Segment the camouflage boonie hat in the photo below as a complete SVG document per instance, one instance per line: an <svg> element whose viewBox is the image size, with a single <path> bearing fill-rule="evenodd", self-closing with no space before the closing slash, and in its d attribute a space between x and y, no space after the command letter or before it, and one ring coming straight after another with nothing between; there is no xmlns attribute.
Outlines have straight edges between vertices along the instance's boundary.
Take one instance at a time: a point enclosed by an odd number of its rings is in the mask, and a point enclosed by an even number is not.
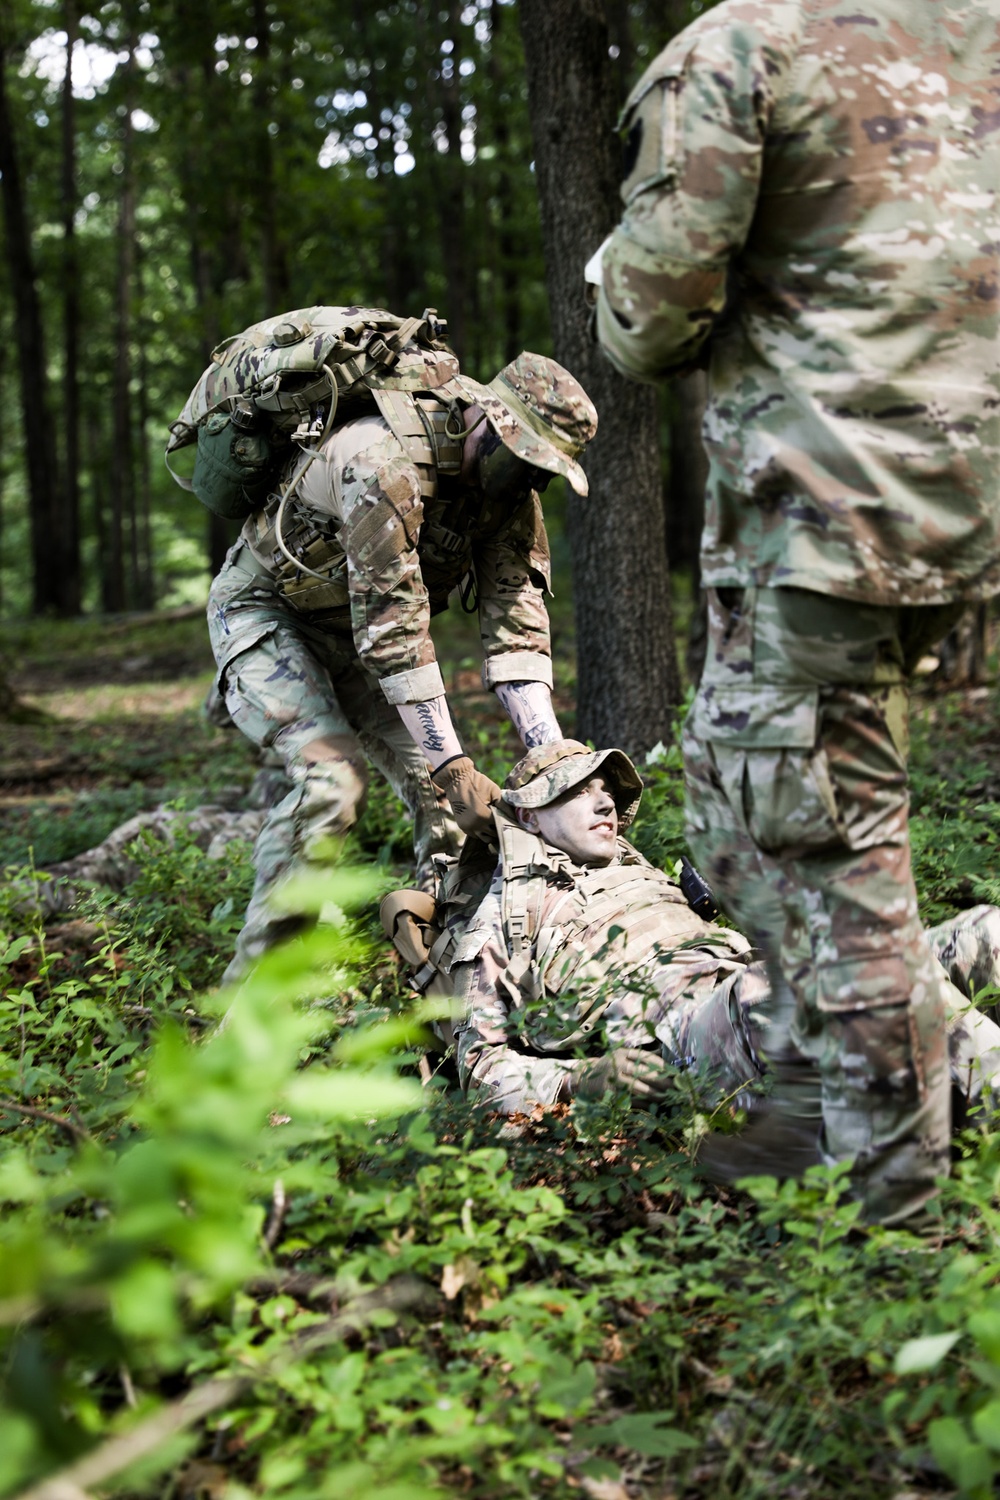
<svg viewBox="0 0 1000 1500"><path fill-rule="evenodd" d="M597 409L576 379L553 359L524 351L486 386L460 374L453 383L461 388L467 400L481 406L494 429L505 445L526 463L564 476L579 496L588 495L588 478L576 460L597 432Z"/></svg>
<svg viewBox="0 0 1000 1500"><path fill-rule="evenodd" d="M548 805L565 792L594 776L600 769L611 782L621 831L632 823L639 807L643 786L641 779L629 757L618 748L596 751L575 740L558 740L533 748L512 768L503 785L503 798L510 806L534 809Z"/></svg>

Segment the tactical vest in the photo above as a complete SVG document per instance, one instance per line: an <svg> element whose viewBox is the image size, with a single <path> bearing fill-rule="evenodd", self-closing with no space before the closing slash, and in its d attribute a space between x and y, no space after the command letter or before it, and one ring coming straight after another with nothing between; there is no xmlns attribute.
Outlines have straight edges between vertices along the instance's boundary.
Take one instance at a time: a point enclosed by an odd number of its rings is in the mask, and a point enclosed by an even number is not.
<svg viewBox="0 0 1000 1500"><path fill-rule="evenodd" d="M509 960L504 979L527 1001L568 993L606 995L609 981L625 980L661 953L684 947L718 948L721 957L731 959L745 953L750 946L741 935L707 922L692 910L679 886L624 839L619 839L619 863L603 867L580 867L504 812L494 808L502 871L501 905L503 934ZM468 840L457 858L440 858L435 915L428 934L428 949L412 983L424 990L438 974L448 974L454 965L473 959L482 947L482 934L475 926L476 911L490 887L494 859L480 840ZM560 891L554 902L546 901L554 888Z"/></svg>
<svg viewBox="0 0 1000 1500"><path fill-rule="evenodd" d="M518 824L505 819L500 825L503 872L502 911L503 929L510 960L506 977L530 999L602 987L609 978L625 979L662 951L703 942L712 943L719 933L691 910L677 884L648 861L627 840L619 839L619 862L605 867L581 867ZM562 891L545 909L547 895L555 885Z"/></svg>
<svg viewBox="0 0 1000 1500"><path fill-rule="evenodd" d="M421 570L434 614L446 607L448 594L468 569L471 555L470 532L464 516L465 499L459 492L446 499L439 494L438 477L459 475L462 459L462 442L457 436L461 421L451 401L429 392L378 388L371 389L371 398L417 472L425 512L420 531ZM250 520L252 550L275 578L278 589L295 609L312 612L350 611L346 557L339 526L333 517L321 516L294 496L294 478L289 495L275 493ZM379 527L380 515L377 506L367 521L373 532ZM276 532L280 510L282 549Z"/></svg>

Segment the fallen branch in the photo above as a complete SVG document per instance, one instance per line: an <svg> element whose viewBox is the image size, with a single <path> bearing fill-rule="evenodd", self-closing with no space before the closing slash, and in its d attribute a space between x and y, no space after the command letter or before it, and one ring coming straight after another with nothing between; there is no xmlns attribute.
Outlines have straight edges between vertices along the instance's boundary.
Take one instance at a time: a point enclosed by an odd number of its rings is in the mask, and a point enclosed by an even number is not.
<svg viewBox="0 0 1000 1500"><path fill-rule="evenodd" d="M246 1375L220 1377L204 1383L137 1424L132 1429L110 1439L72 1465L20 1494L16 1500L88 1500L87 1489L103 1484L135 1462L148 1456L170 1438L225 1406L232 1404L259 1382L273 1377L289 1364L351 1332L363 1329L377 1313L387 1310L398 1312L438 1296L432 1287L417 1278L403 1276L358 1299L341 1314L298 1336L258 1370Z"/></svg>
<svg viewBox="0 0 1000 1500"><path fill-rule="evenodd" d="M65 1131L77 1142L82 1142L90 1139L89 1131L76 1120L35 1107L23 1105L6 1098L0 1098L0 1111L11 1112L57 1126Z"/></svg>

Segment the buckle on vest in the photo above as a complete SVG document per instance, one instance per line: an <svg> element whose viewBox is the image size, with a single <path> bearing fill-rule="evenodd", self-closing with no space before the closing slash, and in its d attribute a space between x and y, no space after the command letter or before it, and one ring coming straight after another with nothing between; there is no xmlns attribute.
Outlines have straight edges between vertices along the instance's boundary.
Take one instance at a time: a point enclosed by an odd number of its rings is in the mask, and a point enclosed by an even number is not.
<svg viewBox="0 0 1000 1500"><path fill-rule="evenodd" d="M399 351L393 350L386 342L382 335L376 332L365 342L364 349L367 356L378 364L388 369L392 369L399 361Z"/></svg>

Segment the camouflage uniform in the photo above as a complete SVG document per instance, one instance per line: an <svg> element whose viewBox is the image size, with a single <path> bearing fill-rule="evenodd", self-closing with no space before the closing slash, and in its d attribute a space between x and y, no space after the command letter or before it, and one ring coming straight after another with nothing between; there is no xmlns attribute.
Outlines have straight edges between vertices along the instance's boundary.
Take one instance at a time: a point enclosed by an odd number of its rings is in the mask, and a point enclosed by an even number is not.
<svg viewBox="0 0 1000 1500"><path fill-rule="evenodd" d="M691 838L698 863L770 961L776 1028L819 1062L827 1150L832 1159L855 1158L854 1180L870 1219L896 1220L919 1208L948 1166L949 1121L941 978L918 921L908 850L904 679L920 648L945 632L965 601L987 597L1000 587L997 463L1000 444L1000 364L997 353L1000 20L985 0L726 0L676 38L645 73L626 107L625 217L603 250L598 335L617 367L639 378L656 378L709 354L710 392L704 432L710 467L701 567L712 614L712 646L687 733Z"/></svg>
<svg viewBox="0 0 1000 1500"><path fill-rule="evenodd" d="M819 1131L818 1077L802 1054L773 1034L782 1010L773 1005L767 975L741 934L703 920L688 907L677 884L651 865L623 838L612 864L598 868L575 865L564 853L521 828L522 849L503 844L505 856L489 892L453 948L452 975L462 1010L456 1037L460 1078L492 1108L509 1113L556 1101L589 1058L613 1048L651 1047L677 1066L677 1087L704 1107L728 1097L757 1108L751 1086L767 1072L763 1057L799 1067L796 1107L814 1141ZM968 1003L971 993L1000 984L1000 909L984 906L962 914L928 933L937 981L945 997L951 1082L967 1105L1000 1087L1000 1026ZM612 755L629 764L621 752L587 753L585 747L566 742L529 753L508 779L504 796L522 806L543 806L588 778ZM530 950L518 953L516 916L532 908ZM504 881L523 886L542 878L543 890L513 901ZM621 822L626 827L639 803L635 794L625 801ZM504 868L513 854L519 869Z"/></svg>
<svg viewBox="0 0 1000 1500"><path fill-rule="evenodd" d="M440 441L429 446L424 428L445 415L445 400L481 404L496 434L521 462L563 472L578 490L587 483L575 458L597 424L592 407L576 381L552 361L524 354L486 387L457 374L417 399L410 392L378 391L379 412L349 420L328 438L279 513L278 495L250 517L210 592L209 627L223 694L234 723L257 744L280 752L294 788L269 815L255 849L257 882L227 981L234 980L291 925L271 911L271 891L296 862L320 856L327 839L350 829L364 800L367 758L386 776L413 816L418 875L427 879L432 853L455 853L461 839L443 795L432 783L428 765L401 720L396 706L435 698L445 692L429 630L431 616L446 608L450 592L465 580L477 594L486 687L512 681L552 682L548 623L544 599L550 584L548 547L539 499L533 490L514 507L505 499L491 500L459 479L461 444L439 421ZM443 452L453 457L447 469L435 461ZM290 562L279 542L306 566Z"/></svg>

